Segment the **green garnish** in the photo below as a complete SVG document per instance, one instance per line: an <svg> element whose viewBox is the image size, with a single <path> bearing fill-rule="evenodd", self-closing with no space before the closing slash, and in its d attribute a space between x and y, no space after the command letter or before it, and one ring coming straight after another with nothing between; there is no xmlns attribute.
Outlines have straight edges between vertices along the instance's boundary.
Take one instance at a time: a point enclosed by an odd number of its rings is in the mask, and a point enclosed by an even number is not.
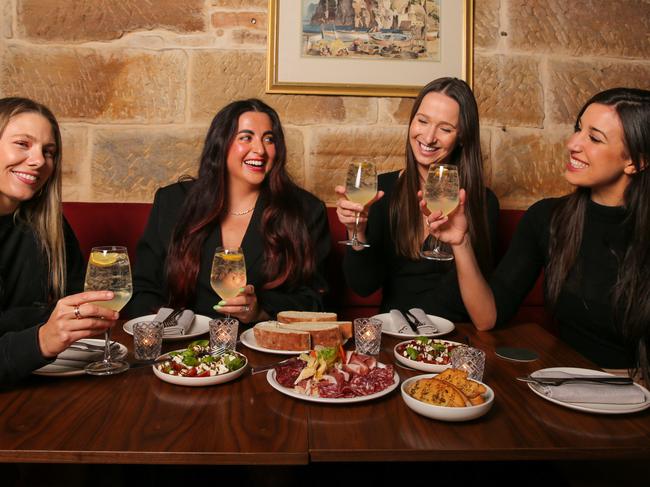
<svg viewBox="0 0 650 487"><path fill-rule="evenodd" d="M238 356L236 355L229 355L225 357L224 358L224 365L231 371L237 370L241 368L244 364L244 360Z"/></svg>
<svg viewBox="0 0 650 487"><path fill-rule="evenodd" d="M415 341L421 344L422 344L426 345L429 341L430 339L426 337L422 336L415 338Z"/></svg>
<svg viewBox="0 0 650 487"><path fill-rule="evenodd" d="M418 353L415 348L409 347L408 346L405 350L406 353L411 360L417 360L418 354Z"/></svg>

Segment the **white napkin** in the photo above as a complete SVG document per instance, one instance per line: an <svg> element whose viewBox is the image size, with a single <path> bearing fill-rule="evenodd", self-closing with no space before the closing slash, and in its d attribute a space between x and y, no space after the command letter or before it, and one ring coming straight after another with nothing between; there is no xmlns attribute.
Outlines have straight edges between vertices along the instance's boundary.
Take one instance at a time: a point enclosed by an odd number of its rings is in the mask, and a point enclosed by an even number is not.
<svg viewBox="0 0 650 487"><path fill-rule="evenodd" d="M562 402L583 403L620 404L639 404L645 402L645 395L642 389L633 384L627 385L617 385L598 383L585 383L566 383L558 386L536 385L534 387L543 394L548 397ZM534 377L574 377L579 374L572 374L559 371L538 371L531 375Z"/></svg>
<svg viewBox="0 0 650 487"><path fill-rule="evenodd" d="M70 348L67 348L57 355L57 363L63 360L72 361L85 362L89 363L103 359L104 351L90 351L78 350ZM83 346L83 342L80 342L82 346Z"/></svg>
<svg viewBox="0 0 650 487"><path fill-rule="evenodd" d="M409 310L419 321L425 325L430 326L436 329L437 329L433 322L429 319L427 315L422 309L418 308L413 308ZM427 331L431 331L428 328ZM419 326L418 329L420 328Z"/></svg>
<svg viewBox="0 0 650 487"><path fill-rule="evenodd" d="M165 327L163 333L164 336L174 336L183 335L187 333L193 324L195 316L194 312L190 310L184 310L177 319L177 324L173 326ZM170 308L166 308L162 307L158 312L153 321L164 321L174 310Z"/></svg>
<svg viewBox="0 0 650 487"><path fill-rule="evenodd" d="M391 319L388 323L384 323L386 329L391 332L398 333L412 332L412 331L406 319L400 310L392 309L390 312Z"/></svg>

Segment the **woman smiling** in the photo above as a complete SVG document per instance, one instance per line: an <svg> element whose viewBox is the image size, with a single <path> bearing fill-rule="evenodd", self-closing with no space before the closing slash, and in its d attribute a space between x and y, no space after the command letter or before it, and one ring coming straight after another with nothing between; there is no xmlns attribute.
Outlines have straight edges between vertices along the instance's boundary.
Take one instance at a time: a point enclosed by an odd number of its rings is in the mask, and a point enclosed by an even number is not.
<svg viewBox="0 0 650 487"><path fill-rule="evenodd" d="M232 102L217 113L207 134L200 162L198 177L176 183L158 191L147 227L138 247L134 278L134 296L129 306L130 314L147 314L165 305L191 308L197 313L214 315L214 311L231 315L245 323L263 320L285 309L317 310L322 308L322 295L327 285L320 271L329 250L329 233L324 204L314 196L294 185L286 170L286 144L278 115L271 107L256 99ZM248 283L237 296L226 300L217 296L210 285L210 272L216 247L242 248L246 262Z"/></svg>

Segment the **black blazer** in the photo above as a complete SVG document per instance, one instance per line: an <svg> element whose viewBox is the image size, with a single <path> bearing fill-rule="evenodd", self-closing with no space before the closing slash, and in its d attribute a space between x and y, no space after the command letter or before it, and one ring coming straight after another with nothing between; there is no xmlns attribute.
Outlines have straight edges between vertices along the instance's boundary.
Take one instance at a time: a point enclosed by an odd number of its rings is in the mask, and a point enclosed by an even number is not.
<svg viewBox="0 0 650 487"><path fill-rule="evenodd" d="M261 230L262 215L267 203L263 195L259 197L241 244L246 261L247 283L254 285L259 306L272 316L283 310L320 310L323 306L322 298L327 286L323 274L323 266L330 249L329 227L324 203L311 194L297 187L296 195L303 209L309 233L313 240L317 271L310 281L295 287L284 285L271 290L263 289L264 281L262 275L264 252ZM185 199L193 182L189 181L170 185L157 191L151 213L145 231L138 244L133 276L134 294L126 310L126 315L137 316L153 313L169 302L165 269L167 251ZM200 265L194 301L187 305L196 313L209 316L220 315L212 308L221 300L210 286L210 273L215 249L222 244L220 225L216 222L201 250Z"/></svg>

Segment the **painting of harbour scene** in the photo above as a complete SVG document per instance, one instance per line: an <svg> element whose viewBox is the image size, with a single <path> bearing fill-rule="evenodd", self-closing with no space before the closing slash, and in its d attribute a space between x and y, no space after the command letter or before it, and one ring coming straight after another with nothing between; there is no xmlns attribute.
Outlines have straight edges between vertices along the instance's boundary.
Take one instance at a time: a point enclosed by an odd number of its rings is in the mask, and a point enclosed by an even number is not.
<svg viewBox="0 0 650 487"><path fill-rule="evenodd" d="M373 59L440 61L440 0L302 0L301 18L302 24L302 57L339 57Z"/></svg>

